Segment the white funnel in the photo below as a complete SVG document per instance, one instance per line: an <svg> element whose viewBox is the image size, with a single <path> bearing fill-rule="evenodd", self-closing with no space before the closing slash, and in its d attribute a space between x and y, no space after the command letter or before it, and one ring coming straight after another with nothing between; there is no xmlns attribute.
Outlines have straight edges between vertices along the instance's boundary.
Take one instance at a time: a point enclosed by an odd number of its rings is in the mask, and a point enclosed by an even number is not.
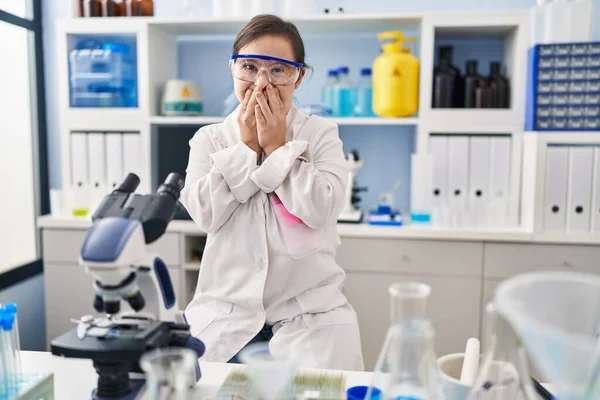
<svg viewBox="0 0 600 400"><path fill-rule="evenodd" d="M524 343L532 360L545 377L555 386L558 396L562 400L577 400L600 399L600 297L600 276L574 273L546 272L521 275L507 280L500 285L496 291L495 300L499 311L511 324Z"/></svg>

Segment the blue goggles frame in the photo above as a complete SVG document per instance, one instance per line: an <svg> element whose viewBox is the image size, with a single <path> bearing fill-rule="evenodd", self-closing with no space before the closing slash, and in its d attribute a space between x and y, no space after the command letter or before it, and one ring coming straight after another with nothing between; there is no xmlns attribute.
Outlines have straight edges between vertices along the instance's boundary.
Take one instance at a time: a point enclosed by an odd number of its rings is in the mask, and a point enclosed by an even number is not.
<svg viewBox="0 0 600 400"><path fill-rule="evenodd" d="M262 60L279 62L294 66L298 69L301 69L305 66L301 63L300 63L284 59L276 57L263 55L253 54L232 54L230 60L236 60L242 58L258 59Z"/></svg>

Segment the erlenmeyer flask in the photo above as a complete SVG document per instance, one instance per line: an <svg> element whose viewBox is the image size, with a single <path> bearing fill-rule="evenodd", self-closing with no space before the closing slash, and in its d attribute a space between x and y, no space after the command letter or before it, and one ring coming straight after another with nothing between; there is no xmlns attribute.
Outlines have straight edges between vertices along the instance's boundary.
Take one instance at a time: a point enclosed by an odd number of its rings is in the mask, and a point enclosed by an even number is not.
<svg viewBox="0 0 600 400"><path fill-rule="evenodd" d="M431 323L425 316L425 306L431 291L430 286L420 283L395 283L389 289L391 300L391 325L376 365L371 386L365 399L376 400L438 400L442 398L434 346L434 330ZM373 388L381 389L381 394L375 394Z"/></svg>
<svg viewBox="0 0 600 400"><path fill-rule="evenodd" d="M502 400L506 399L517 400L532 400L536 398L527 366L525 349L512 328L506 320L498 314L494 302L489 302L486 309L489 328L489 342L477 377L467 400Z"/></svg>

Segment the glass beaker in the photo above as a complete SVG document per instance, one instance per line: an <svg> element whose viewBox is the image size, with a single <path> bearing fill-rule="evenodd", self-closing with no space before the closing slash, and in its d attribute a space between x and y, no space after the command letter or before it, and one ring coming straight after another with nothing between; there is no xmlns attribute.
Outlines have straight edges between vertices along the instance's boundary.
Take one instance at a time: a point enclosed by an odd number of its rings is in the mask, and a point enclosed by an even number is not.
<svg viewBox="0 0 600 400"><path fill-rule="evenodd" d="M425 316L425 311L427 300L431 292L431 287L422 283L395 283L389 289L391 300L391 325L376 365L371 386L368 391L365 399L378 400L440 400L442 395L434 346L435 333L431 323ZM374 388L381 390L381 394L374 395Z"/></svg>
<svg viewBox="0 0 600 400"><path fill-rule="evenodd" d="M240 353L239 357L242 362L248 366L248 373L252 382L252 386L258 393L262 399L269 400L273 400L285 398L290 398L290 392L295 371L295 364L292 359L278 359L273 357L270 352L268 343L264 342L260 342L246 346Z"/></svg>
<svg viewBox="0 0 600 400"><path fill-rule="evenodd" d="M164 349L157 349L144 354L141 358L140 365L146 375L146 390L145 395L147 400L160 400L164 399L179 400L186 400L191 399L196 379L195 373L196 369L196 364L198 359L197 355L193 350L185 348L168 348Z"/></svg>
<svg viewBox="0 0 600 400"><path fill-rule="evenodd" d="M505 319L498 314L494 302L489 302L486 309L487 318L489 326L489 342L479 372L467 400L501 400L505 399L518 400L532 400L536 398L527 366L527 361L525 349L512 328Z"/></svg>

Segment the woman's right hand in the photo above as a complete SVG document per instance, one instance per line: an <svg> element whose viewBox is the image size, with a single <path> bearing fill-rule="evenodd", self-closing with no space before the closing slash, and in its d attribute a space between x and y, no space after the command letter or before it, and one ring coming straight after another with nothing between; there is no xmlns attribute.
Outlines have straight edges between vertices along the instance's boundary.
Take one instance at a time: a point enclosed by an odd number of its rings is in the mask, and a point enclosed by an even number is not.
<svg viewBox="0 0 600 400"><path fill-rule="evenodd" d="M256 98L256 91L251 90L247 90L238 115L238 123L240 131L240 140L257 153L257 161L262 152L258 139L256 122L255 111L255 107L257 103Z"/></svg>

